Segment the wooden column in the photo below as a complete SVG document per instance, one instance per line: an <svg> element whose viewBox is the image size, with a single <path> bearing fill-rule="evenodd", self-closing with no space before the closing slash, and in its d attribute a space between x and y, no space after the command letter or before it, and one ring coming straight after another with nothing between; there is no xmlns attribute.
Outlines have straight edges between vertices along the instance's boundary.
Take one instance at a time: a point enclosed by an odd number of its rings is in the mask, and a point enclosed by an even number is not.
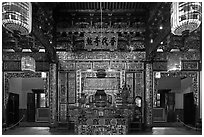
<svg viewBox="0 0 204 137"><path fill-rule="evenodd" d="M57 64L53 63L50 64L49 77L49 98L50 106L49 104L50 114L50 127L56 127L57 125L58 111L57 113L58 108L57 110L58 106L57 108L58 102L57 97L58 95L57 90L58 92L57 87Z"/></svg>
<svg viewBox="0 0 204 137"><path fill-rule="evenodd" d="M146 81L145 85L146 83L145 99L145 115L146 113L145 120L145 125L147 128L151 128L152 126L152 116L153 104L153 100L152 102L153 98L153 73L152 64L148 63L147 65L146 63L146 80L144 81Z"/></svg>

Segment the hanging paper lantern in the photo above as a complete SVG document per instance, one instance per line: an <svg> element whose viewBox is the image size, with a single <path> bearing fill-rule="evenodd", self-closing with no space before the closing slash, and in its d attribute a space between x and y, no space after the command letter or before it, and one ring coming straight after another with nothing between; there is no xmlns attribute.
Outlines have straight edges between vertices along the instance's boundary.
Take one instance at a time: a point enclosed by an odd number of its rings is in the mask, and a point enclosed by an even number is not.
<svg viewBox="0 0 204 137"><path fill-rule="evenodd" d="M201 23L201 19L202 9L201 2L173 2L171 6L171 32L175 35L182 35L182 33L186 32L186 31L190 33L191 32L197 29Z"/></svg>
<svg viewBox="0 0 204 137"><path fill-rule="evenodd" d="M27 57L22 57L21 62L21 70L24 71L30 71L35 72L35 66L36 68L35 63L35 62L34 58L33 58L29 56L25 56Z"/></svg>
<svg viewBox="0 0 204 137"><path fill-rule="evenodd" d="M2 23L5 28L12 32L16 32L20 34L21 35L27 35L31 32L32 18L32 6L30 2L3 2L2 5Z"/></svg>

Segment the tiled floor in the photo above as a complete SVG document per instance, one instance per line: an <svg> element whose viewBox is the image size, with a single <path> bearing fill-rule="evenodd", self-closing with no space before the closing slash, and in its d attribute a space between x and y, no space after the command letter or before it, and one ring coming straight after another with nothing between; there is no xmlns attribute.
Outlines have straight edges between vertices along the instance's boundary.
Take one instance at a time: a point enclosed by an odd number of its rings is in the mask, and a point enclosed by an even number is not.
<svg viewBox="0 0 204 137"><path fill-rule="evenodd" d="M16 127L16 128L5 131L1 134L6 135L73 135L74 133L73 131L67 130L68 131L64 130L65 129L51 131L49 127ZM184 127L153 127L151 131L140 131L129 133L131 135L201 135L202 133L201 131L197 131L188 129Z"/></svg>

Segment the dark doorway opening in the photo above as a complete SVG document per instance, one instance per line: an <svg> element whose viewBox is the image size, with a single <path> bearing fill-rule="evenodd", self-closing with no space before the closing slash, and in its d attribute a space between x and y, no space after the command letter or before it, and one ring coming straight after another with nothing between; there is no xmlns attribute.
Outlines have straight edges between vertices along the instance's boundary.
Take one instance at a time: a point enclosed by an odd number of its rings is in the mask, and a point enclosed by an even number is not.
<svg viewBox="0 0 204 137"><path fill-rule="evenodd" d="M7 125L11 125L16 124L19 120L19 96L18 94L10 93L9 92L9 96L8 100L6 114L7 112Z"/></svg>
<svg viewBox="0 0 204 137"><path fill-rule="evenodd" d="M193 125L194 127L195 123L195 112L194 97L193 92L185 94L184 95L184 123L186 124Z"/></svg>
<svg viewBox="0 0 204 137"><path fill-rule="evenodd" d="M33 93L27 93L27 121L30 122L35 122L35 94Z"/></svg>
<svg viewBox="0 0 204 137"><path fill-rule="evenodd" d="M175 107L175 93L167 93L167 97L166 95L167 101L167 122L176 122Z"/></svg>

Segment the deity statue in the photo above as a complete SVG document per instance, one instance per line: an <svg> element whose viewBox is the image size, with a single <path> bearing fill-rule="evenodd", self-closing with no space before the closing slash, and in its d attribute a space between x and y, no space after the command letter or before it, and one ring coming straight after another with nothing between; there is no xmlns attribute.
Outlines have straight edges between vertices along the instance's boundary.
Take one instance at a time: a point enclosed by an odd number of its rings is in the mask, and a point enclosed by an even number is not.
<svg viewBox="0 0 204 137"><path fill-rule="evenodd" d="M127 100L130 94L130 90L126 84L124 84L123 87L121 97L122 95L122 102L124 105L127 104Z"/></svg>
<svg viewBox="0 0 204 137"><path fill-rule="evenodd" d="M109 100L110 96L109 98L109 95L106 94L104 90L97 90L94 96L94 102L96 107L102 107L109 106L111 102Z"/></svg>

